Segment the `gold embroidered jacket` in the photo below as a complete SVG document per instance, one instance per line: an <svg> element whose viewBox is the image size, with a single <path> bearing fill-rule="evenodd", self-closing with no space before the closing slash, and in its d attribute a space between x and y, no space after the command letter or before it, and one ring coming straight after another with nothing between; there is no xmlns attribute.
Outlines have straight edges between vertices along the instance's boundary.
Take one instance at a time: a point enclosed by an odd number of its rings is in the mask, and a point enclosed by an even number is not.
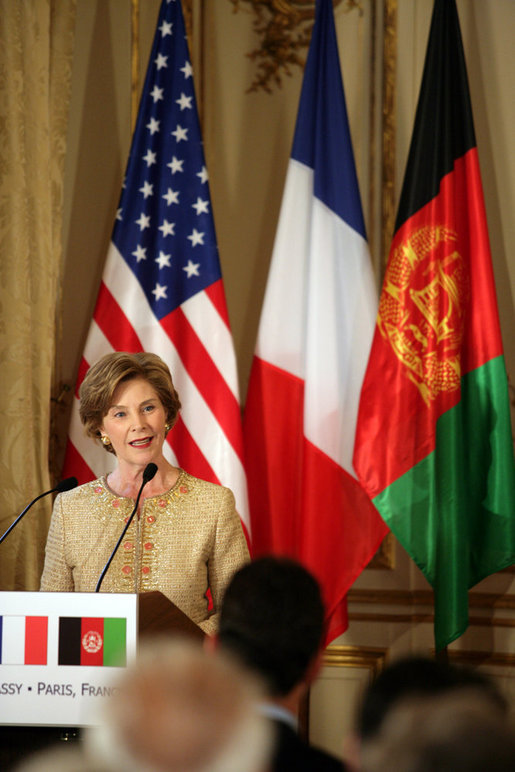
<svg viewBox="0 0 515 772"><path fill-rule="evenodd" d="M144 499L127 532L103 580L100 592L141 592L160 590L207 633L215 633L222 594L233 573L249 559L248 549L232 492L227 488L198 479L181 470L177 482L171 490L158 496ZM44 591L92 592L134 506L134 500L116 496L109 488L104 477L58 495L55 501L47 540L45 560L40 589ZM214 609L210 615L205 592L210 587Z"/></svg>

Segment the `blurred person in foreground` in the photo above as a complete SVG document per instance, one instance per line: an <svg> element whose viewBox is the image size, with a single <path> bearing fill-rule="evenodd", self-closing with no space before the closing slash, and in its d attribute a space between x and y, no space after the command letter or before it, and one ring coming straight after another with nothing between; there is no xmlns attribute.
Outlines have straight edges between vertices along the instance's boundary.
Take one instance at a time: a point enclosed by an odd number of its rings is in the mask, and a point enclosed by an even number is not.
<svg viewBox="0 0 515 772"><path fill-rule="evenodd" d="M110 473L56 497L47 540L46 554L40 589L44 591L93 591L133 509L146 466L151 462L157 465L157 474L145 485L137 512L106 574L101 588L103 592L138 593L159 590L207 633L214 632L223 591L233 572L249 559L246 541L232 491L227 488L198 479L168 462L162 451L166 436L175 424L181 405L166 363L155 354L114 352L104 356L88 370L80 388L80 417L88 435L116 457L116 468ZM213 606L210 610L206 594L210 588Z"/></svg>
<svg viewBox="0 0 515 772"><path fill-rule="evenodd" d="M254 709L260 686L228 658L209 656L198 643L177 637L172 639L156 639L143 646L137 659L122 675L118 683L118 689L105 703L100 725L85 730L82 747L39 753L19 768L19 772L129 772L267 772L272 733L267 723Z"/></svg>
<svg viewBox="0 0 515 772"><path fill-rule="evenodd" d="M361 763L361 772L383 772L388 769L397 772L487 772L512 772L515 768L515 728L505 715L494 709L490 696L475 685L431 695L401 698L386 717L376 735L364 746Z"/></svg>
<svg viewBox="0 0 515 772"><path fill-rule="evenodd" d="M397 706L407 700L421 701L443 695L470 692L480 695L490 706L492 714L503 718L507 715L508 707L506 700L493 680L479 671L422 655L409 655L400 657L388 664L372 681L364 691L357 710L355 730L352 735L344 739L344 758L350 770L362 770L362 758L368 746L374 743L381 731L384 724Z"/></svg>
<svg viewBox="0 0 515 772"><path fill-rule="evenodd" d="M298 563L288 559L269 556L257 559L238 570L229 583L222 602L218 635L206 644L210 647L232 655L250 671L264 680L265 697L259 704L260 713L268 718L275 732L275 747L270 768L270 772L307 772L313 770L320 772L341 772L344 768L339 760L327 753L309 745L300 738L297 731L298 714L301 701L318 674L322 658L322 644L324 629L324 608L318 584L314 577Z"/></svg>

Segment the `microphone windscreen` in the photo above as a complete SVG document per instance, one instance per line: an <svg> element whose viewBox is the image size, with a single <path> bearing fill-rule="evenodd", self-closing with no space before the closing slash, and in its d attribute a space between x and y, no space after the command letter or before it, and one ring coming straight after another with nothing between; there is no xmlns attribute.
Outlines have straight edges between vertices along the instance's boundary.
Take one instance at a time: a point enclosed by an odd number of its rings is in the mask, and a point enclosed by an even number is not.
<svg viewBox="0 0 515 772"><path fill-rule="evenodd" d="M143 472L143 483L149 482L154 477L156 473L158 468L155 463L151 462L145 468Z"/></svg>
<svg viewBox="0 0 515 772"><path fill-rule="evenodd" d="M62 492L70 490L74 488L78 485L78 481L76 477L69 477L59 482L56 487L57 492Z"/></svg>

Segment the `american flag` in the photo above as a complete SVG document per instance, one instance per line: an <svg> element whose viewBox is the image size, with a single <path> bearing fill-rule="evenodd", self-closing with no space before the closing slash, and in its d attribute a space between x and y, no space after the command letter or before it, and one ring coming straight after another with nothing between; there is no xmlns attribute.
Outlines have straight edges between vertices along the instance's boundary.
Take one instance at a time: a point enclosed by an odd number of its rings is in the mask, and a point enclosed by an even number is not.
<svg viewBox="0 0 515 772"><path fill-rule="evenodd" d="M162 1L122 192L98 297L79 371L63 474L74 474L82 483L109 471L110 456L85 435L78 415L78 389L90 364L109 351L151 351L163 357L170 369L183 406L180 416L164 447L168 460L201 478L228 486L235 494L237 509L248 532L248 508L243 456L241 421L236 364L221 273L190 60L180 0Z"/></svg>

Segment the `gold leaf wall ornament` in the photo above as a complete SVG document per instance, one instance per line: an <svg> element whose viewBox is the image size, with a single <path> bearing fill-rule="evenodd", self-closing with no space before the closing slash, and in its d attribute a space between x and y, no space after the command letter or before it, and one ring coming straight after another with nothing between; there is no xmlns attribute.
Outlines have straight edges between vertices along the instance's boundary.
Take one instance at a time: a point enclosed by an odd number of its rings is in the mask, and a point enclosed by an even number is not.
<svg viewBox="0 0 515 772"><path fill-rule="evenodd" d="M397 0L384 0L383 5L383 42L382 91L382 145L381 164L382 168L381 177L382 181L381 192L381 223L382 221L380 252L382 261L382 279L388 261L389 249L394 232L396 214L395 203L395 190L396 125L395 120L396 98L397 50Z"/></svg>
<svg viewBox="0 0 515 772"><path fill-rule="evenodd" d="M253 27L260 39L260 46L246 54L256 65L256 75L246 92L256 92L260 90L271 93L274 86L281 89L283 76L292 76L292 68L297 67L304 68L306 53L310 43L315 14L315 0L228 0L233 4L235 14L244 3L251 6L256 16ZM363 14L362 0L333 0L334 7L343 3L346 12L357 8Z"/></svg>

